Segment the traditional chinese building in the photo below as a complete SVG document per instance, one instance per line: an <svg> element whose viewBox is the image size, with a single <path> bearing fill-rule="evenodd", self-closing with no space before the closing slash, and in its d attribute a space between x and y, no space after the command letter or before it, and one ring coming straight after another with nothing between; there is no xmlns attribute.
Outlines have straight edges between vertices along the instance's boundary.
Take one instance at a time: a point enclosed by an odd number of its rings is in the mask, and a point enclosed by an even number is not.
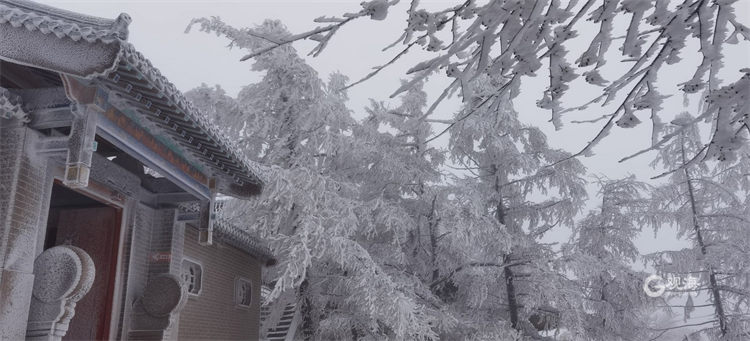
<svg viewBox="0 0 750 341"><path fill-rule="evenodd" d="M153 65L127 41L130 18L124 14L113 20L92 17L22 0L0 0L0 339L112 339L155 340L180 338L215 339L257 339L259 335L261 268L276 262L266 247L253 236L215 216L217 194L248 200L263 188L262 174L229 143Z"/></svg>

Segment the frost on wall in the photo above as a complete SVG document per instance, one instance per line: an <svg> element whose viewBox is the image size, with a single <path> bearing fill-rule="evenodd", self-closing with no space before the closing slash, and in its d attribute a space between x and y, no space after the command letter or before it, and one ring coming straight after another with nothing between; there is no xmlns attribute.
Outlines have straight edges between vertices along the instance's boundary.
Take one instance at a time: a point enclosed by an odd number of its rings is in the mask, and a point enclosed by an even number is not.
<svg viewBox="0 0 750 341"><path fill-rule="evenodd" d="M22 106L21 97L12 94L6 89L0 87L0 118L7 119L11 119L15 118L24 122L29 122L28 114L23 110Z"/></svg>

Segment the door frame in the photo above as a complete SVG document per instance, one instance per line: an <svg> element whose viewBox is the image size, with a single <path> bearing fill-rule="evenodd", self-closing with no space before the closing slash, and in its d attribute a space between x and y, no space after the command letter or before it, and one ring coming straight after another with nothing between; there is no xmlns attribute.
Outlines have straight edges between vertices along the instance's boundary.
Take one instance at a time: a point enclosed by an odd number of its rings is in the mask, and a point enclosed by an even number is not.
<svg viewBox="0 0 750 341"><path fill-rule="evenodd" d="M115 235L116 240L112 245L117 248L116 253L112 259L115 264L111 264L110 271L110 283L107 293L107 301L104 309L108 312L109 318L105 319L105 323L103 327L105 339L112 339L116 337L118 332L118 326L123 303L123 291L127 289L123 287L123 275L124 266L123 262L125 255L125 247L131 245L126 243L128 221L131 215L134 200L125 195L116 189L106 184L101 183L91 178L89 180L89 186L82 188L72 188L64 185L60 178L54 176L53 186L57 185L85 196L93 200L111 207L116 210L115 217L116 221L115 226L116 230ZM50 192L50 202L52 200Z"/></svg>

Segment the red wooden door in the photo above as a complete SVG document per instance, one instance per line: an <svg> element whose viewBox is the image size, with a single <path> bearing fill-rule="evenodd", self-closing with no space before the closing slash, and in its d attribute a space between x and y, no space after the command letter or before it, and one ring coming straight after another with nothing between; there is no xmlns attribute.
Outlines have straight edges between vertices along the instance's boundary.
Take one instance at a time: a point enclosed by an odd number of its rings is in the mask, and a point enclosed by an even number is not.
<svg viewBox="0 0 750 341"><path fill-rule="evenodd" d="M94 208L70 209L61 209L58 220L56 241L56 245L71 245L79 247L86 251L91 257L94 263L96 270L95 278L91 289L76 305L74 316L64 340L105 340L109 338L109 324L111 315L119 234L119 211L111 207L98 207Z"/></svg>

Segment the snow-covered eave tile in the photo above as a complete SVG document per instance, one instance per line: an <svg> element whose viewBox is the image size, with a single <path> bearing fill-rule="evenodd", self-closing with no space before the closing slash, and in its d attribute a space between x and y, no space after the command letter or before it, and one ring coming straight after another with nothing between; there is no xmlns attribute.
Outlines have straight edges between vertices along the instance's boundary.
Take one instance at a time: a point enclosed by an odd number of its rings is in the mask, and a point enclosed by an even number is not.
<svg viewBox="0 0 750 341"><path fill-rule="evenodd" d="M217 178L217 192L240 198L247 198L259 194L266 180L260 166L248 160L239 152L239 148L222 134L219 129L208 121L207 116L196 108L158 69L129 43L123 42L118 66L115 71L99 79L107 89L121 93L130 105L139 108L138 112L162 130L196 160L212 171L212 175Z"/></svg>
<svg viewBox="0 0 750 341"><path fill-rule="evenodd" d="M214 236L218 239L239 249L243 250L261 261L267 266L274 266L277 262L269 247L258 239L238 227L234 226L230 223L219 218L215 223Z"/></svg>
<svg viewBox="0 0 750 341"><path fill-rule="evenodd" d="M14 27L23 27L30 31L38 31L44 34L53 34L60 38L68 38L74 41L84 40L90 43L101 42L107 44L126 40L128 36L128 26L132 19L127 14L123 13L113 20L85 15L25 0L0 0L0 24L8 23Z"/></svg>
<svg viewBox="0 0 750 341"><path fill-rule="evenodd" d="M277 260L273 253L266 243L252 234L246 229L234 223L232 217L227 215L225 209L226 202L220 198L215 204L213 211L215 217L214 224L214 237L219 240L240 250L244 251L261 261L267 266L272 266L276 264ZM183 213L198 213L200 210L200 204L195 201L190 203L182 203L177 208Z"/></svg>

